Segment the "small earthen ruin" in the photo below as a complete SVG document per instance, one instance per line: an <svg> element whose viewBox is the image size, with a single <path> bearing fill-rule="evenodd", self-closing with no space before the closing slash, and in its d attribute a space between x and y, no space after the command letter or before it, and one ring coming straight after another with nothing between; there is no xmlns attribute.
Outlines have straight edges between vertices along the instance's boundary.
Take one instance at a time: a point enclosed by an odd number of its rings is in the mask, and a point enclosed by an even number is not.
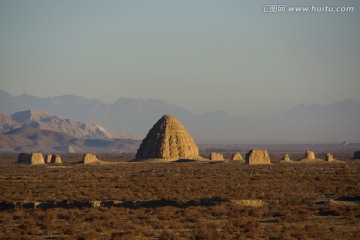
<svg viewBox="0 0 360 240"><path fill-rule="evenodd" d="M211 152L209 158L211 160L215 161L219 161L224 160L223 154L215 152Z"/></svg>
<svg viewBox="0 0 360 240"><path fill-rule="evenodd" d="M325 159L325 161L331 162L334 161L334 158L332 154L331 153L327 153Z"/></svg>
<svg viewBox="0 0 360 240"><path fill-rule="evenodd" d="M21 163L35 165L45 164L45 161L42 153L30 153L32 154L20 153L18 157L18 163Z"/></svg>
<svg viewBox="0 0 360 240"><path fill-rule="evenodd" d="M288 153L285 153L282 158L280 162L281 163L293 163L293 162L290 158Z"/></svg>
<svg viewBox="0 0 360 240"><path fill-rule="evenodd" d="M237 161L237 160L241 161L244 160L242 156L239 152L235 152L237 153L233 153L231 157L231 160Z"/></svg>
<svg viewBox="0 0 360 240"><path fill-rule="evenodd" d="M252 165L265 164L270 164L270 158L267 151L263 149L259 150L250 150L246 155L246 164Z"/></svg>
<svg viewBox="0 0 360 240"><path fill-rule="evenodd" d="M82 161L82 163L87 164L89 164L99 162L99 161L96 156L96 155L88 153L87 153L85 154L84 155Z"/></svg>
<svg viewBox="0 0 360 240"><path fill-rule="evenodd" d="M51 154L46 154L45 159L45 163L51 163L53 155Z"/></svg>
<svg viewBox="0 0 360 240"><path fill-rule="evenodd" d="M305 153L305 159L310 160L315 160L316 159L315 154L313 151L307 150Z"/></svg>
<svg viewBox="0 0 360 240"><path fill-rule="evenodd" d="M354 154L354 159L360 159L360 151L355 151Z"/></svg>
<svg viewBox="0 0 360 240"><path fill-rule="evenodd" d="M51 163L56 164L61 164L62 162L61 158L59 154L53 154L51 159Z"/></svg>

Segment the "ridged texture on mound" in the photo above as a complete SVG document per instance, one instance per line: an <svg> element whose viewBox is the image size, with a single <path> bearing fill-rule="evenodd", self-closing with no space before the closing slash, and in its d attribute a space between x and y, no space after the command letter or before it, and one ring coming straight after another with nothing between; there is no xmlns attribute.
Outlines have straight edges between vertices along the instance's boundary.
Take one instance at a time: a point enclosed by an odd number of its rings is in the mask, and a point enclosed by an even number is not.
<svg viewBox="0 0 360 240"><path fill-rule="evenodd" d="M141 144L138 150L135 158L139 160L143 159L147 159L158 158L167 160L180 159L191 159L199 156L198 148L194 142L192 138L183 125L174 117L170 115L164 115L152 128L149 132L146 137Z"/></svg>

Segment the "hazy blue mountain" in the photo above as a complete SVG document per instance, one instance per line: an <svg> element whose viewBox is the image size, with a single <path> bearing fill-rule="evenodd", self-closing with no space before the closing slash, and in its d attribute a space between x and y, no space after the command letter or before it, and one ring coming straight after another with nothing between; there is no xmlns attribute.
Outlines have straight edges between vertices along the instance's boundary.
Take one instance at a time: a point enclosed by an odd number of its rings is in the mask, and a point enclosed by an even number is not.
<svg viewBox="0 0 360 240"><path fill-rule="evenodd" d="M91 99L70 95L65 95L57 97L40 98L26 94L14 97L7 93L2 91L0 97L5 96L8 102L24 103L21 107L17 106L12 107L4 104L0 104L0 111L10 115L15 112L32 108L41 111L45 111L62 118L67 118L90 123L96 123L119 132L132 132L132 135L139 135L144 136L154 123L164 114L171 114L179 116L183 119L192 118L192 113L180 107L161 100L151 99L136 99L120 98L115 102L111 104L104 103L95 99Z"/></svg>
<svg viewBox="0 0 360 240"><path fill-rule="evenodd" d="M212 111L201 114L195 114L185 109L161 100L151 99L138 99L120 98L115 102L111 104L104 103L98 100L69 95L46 98L40 98L24 94L15 97L1 90L0 99L5 99L9 105L0 103L0 112L11 113L16 112L19 107L26 107L48 112L59 117L98 124L118 132L125 132L132 135L144 137L156 121L164 114L173 114L183 123L196 140L210 140L214 142L280 143L341 142L345 140L352 142L360 142L360 103L352 100L341 101L328 105L315 104L311 105L299 105L278 115L264 118L252 118L235 116L230 113L218 111Z"/></svg>
<svg viewBox="0 0 360 240"><path fill-rule="evenodd" d="M359 142L360 138L360 103L352 100L348 100L344 101L340 101L329 105L312 104L314 105L299 105L277 116L266 119L273 129L277 130L278 138L287 138L296 141L307 140L316 142L323 141L338 141L345 140ZM272 134L275 132L273 131L268 134Z"/></svg>
<svg viewBox="0 0 360 240"><path fill-rule="evenodd" d="M45 111L57 116L64 118L74 119L90 123L97 123L96 121L92 121L92 116L97 114L101 114L100 110L106 108L108 104L102 103L101 101L94 99L89 99L81 97L70 95L65 95L56 97L40 98L30 95L24 94L13 98L26 103L32 108L41 111ZM2 112L9 113L4 111Z"/></svg>
<svg viewBox="0 0 360 240"><path fill-rule="evenodd" d="M18 97L14 97L8 93L4 91L0 90L0 112L2 112L6 114L12 114L12 113L28 109L32 108L31 107L31 105L27 104L27 102L17 98Z"/></svg>

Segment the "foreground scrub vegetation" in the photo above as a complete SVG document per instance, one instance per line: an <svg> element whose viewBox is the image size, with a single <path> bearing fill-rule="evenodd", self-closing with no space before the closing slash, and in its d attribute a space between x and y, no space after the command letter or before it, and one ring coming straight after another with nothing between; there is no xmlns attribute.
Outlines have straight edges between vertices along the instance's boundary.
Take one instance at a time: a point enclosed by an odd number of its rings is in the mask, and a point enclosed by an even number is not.
<svg viewBox="0 0 360 240"><path fill-rule="evenodd" d="M260 166L247 166L236 162L228 163L124 163L113 165L65 165L60 167L32 166L16 164L5 159L0 162L0 201L29 202L94 201L129 201L127 202L158 200L183 202L204 199L215 199L222 200L214 204L165 205L160 206L142 205L138 207L134 205L105 206L99 205L68 208L62 207L45 209L37 208L24 208L2 209L0 213L0 236L4 239L22 238L27 239L87 239L91 238L116 239L293 239L355 239L360 237L360 163L355 161L346 163L283 164L275 164ZM256 206L240 204L243 200L260 200L266 204Z"/></svg>

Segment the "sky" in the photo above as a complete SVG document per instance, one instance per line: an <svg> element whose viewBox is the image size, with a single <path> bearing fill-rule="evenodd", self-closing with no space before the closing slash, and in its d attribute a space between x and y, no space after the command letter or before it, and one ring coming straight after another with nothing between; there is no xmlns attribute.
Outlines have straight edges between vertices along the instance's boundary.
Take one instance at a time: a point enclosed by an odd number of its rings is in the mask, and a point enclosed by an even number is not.
<svg viewBox="0 0 360 240"><path fill-rule="evenodd" d="M317 0L266 1L246 0L106 0L102 1L84 0L22 0L0 0L0 89L15 95L26 93L41 97L48 97L69 94L98 99L111 104L120 97L161 99L197 113L221 110L234 115L249 116L267 116L280 113L299 104L328 104L348 99L360 101L360 2L356 0L329 1ZM348 13L331 13L327 12L305 13L284 12L268 13L269 5L279 5L285 2L287 6L353 6L355 11Z"/></svg>

